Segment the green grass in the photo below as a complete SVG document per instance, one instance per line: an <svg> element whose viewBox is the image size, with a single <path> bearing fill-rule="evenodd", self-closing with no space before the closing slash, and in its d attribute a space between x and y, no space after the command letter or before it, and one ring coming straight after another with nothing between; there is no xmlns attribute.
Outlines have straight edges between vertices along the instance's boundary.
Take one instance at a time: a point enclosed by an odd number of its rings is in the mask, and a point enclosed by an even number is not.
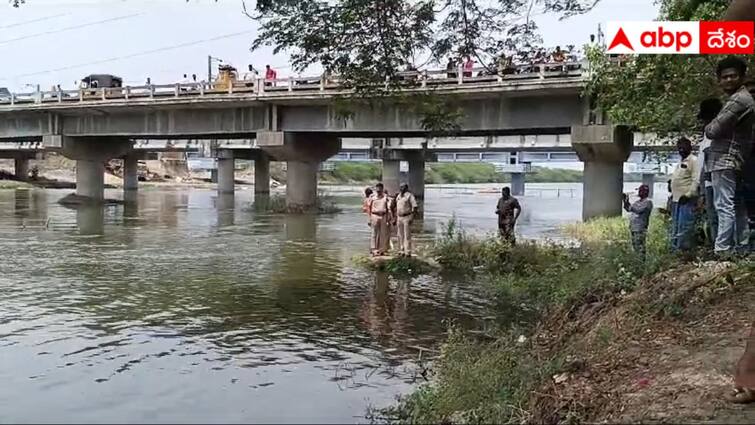
<svg viewBox="0 0 755 425"><path fill-rule="evenodd" d="M648 260L644 262L633 253L629 242L626 219L619 218L593 221L568 227L569 232L583 243L578 248L548 244L522 243L512 247L495 237L477 238L469 236L452 219L431 250L443 270L463 273L488 290L505 321L502 328L488 335L492 340L485 341L473 338L453 328L439 358L432 364L433 379L393 407L380 412L383 420L404 423L468 422L475 423L520 423L530 420L528 402L532 393L559 371L563 363L559 355L546 358L532 357L536 351L530 340L519 341L518 335L529 335L541 320L555 313L566 316L586 305L614 300L622 294L635 290L640 279L668 266L672 258L666 247L665 223L661 217L654 217L649 237ZM610 344L612 335L605 333L600 340Z"/></svg>
<svg viewBox="0 0 755 425"><path fill-rule="evenodd" d="M413 277L432 272L434 268L431 264L416 257L396 257L379 261L374 261L368 257L363 256L356 256L351 260L357 265L370 270L388 273L390 275L400 277Z"/></svg>

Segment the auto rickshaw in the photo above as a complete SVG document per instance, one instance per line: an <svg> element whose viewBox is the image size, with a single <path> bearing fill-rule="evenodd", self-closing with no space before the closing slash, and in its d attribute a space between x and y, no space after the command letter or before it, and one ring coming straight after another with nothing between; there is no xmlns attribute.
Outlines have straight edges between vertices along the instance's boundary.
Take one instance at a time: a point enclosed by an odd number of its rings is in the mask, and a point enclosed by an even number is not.
<svg viewBox="0 0 755 425"><path fill-rule="evenodd" d="M92 74L81 79L80 88L84 89L84 95L96 95L99 88L116 89L107 92L120 94L120 90L122 87L122 78L113 75L105 74ZM85 90L90 89L92 90Z"/></svg>

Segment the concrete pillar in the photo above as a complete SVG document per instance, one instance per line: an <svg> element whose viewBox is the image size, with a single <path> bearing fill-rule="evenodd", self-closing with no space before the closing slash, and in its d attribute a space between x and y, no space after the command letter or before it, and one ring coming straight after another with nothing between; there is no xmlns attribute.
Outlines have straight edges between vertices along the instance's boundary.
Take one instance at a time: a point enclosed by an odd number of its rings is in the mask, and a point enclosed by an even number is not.
<svg viewBox="0 0 755 425"><path fill-rule="evenodd" d="M101 160L85 160L79 159L76 163L76 195L86 197L98 201L104 200L104 162Z"/></svg>
<svg viewBox="0 0 755 425"><path fill-rule="evenodd" d="M339 138L327 133L291 133L276 131L259 131L256 136L257 144L263 152L276 160L287 162L286 202L289 212L310 212L314 210L317 204L317 173L321 162L336 154L341 149L341 142Z"/></svg>
<svg viewBox="0 0 755 425"><path fill-rule="evenodd" d="M210 170L210 175L211 183L218 183L218 169L216 168Z"/></svg>
<svg viewBox="0 0 755 425"><path fill-rule="evenodd" d="M123 188L125 192L134 191L138 190L138 158L134 155L129 155L123 158Z"/></svg>
<svg viewBox="0 0 755 425"><path fill-rule="evenodd" d="M317 204L317 174L319 167L319 162L288 161L287 168L286 201L287 207L290 211L297 212L303 212L309 210Z"/></svg>
<svg viewBox="0 0 755 425"><path fill-rule="evenodd" d="M388 194L393 195L398 193L400 182L400 161L396 160L390 160L384 159L383 162L382 181Z"/></svg>
<svg viewBox="0 0 755 425"><path fill-rule="evenodd" d="M260 155L255 161L254 165L255 181L255 194L270 194L270 158L266 155Z"/></svg>
<svg viewBox="0 0 755 425"><path fill-rule="evenodd" d="M583 190L583 220L587 220L597 217L605 217L620 216L622 212L623 174L623 165L631 153L633 142L633 135L629 128L622 126L598 125L572 127L572 145L581 161L584 161Z"/></svg>
<svg viewBox="0 0 755 425"><path fill-rule="evenodd" d="M226 157L217 157L218 180L217 185L218 193L223 194L229 194L234 193L235 187L235 161L232 156L230 158Z"/></svg>
<svg viewBox="0 0 755 425"><path fill-rule="evenodd" d="M417 200L421 200L424 199L425 193L425 160L423 159L409 160L409 168L408 183L411 191Z"/></svg>
<svg viewBox="0 0 755 425"><path fill-rule="evenodd" d="M590 161L584 163L583 186L583 219L586 220L597 217L607 217L620 216L622 212L623 174L623 162L608 162Z"/></svg>
<svg viewBox="0 0 755 425"><path fill-rule="evenodd" d="M526 173L511 173L511 192L513 196L525 196L525 183Z"/></svg>
<svg viewBox="0 0 755 425"><path fill-rule="evenodd" d="M655 184L654 180L655 174L653 173L643 173L642 178L642 183L648 186L649 188L649 197L652 199L654 195L654 184Z"/></svg>
<svg viewBox="0 0 755 425"><path fill-rule="evenodd" d="M24 181L28 179L29 167L29 160L25 158L16 158L14 162L14 169L15 177L20 180Z"/></svg>

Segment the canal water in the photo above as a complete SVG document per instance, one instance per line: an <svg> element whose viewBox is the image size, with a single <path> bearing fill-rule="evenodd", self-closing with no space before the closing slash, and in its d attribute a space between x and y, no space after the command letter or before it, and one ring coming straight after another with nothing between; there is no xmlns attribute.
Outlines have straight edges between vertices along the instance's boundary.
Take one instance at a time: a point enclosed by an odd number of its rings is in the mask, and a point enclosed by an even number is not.
<svg viewBox="0 0 755 425"><path fill-rule="evenodd" d="M478 329L498 314L483 294L465 282L423 277L403 282L353 266L351 257L367 252L369 230L354 188L329 188L344 212L322 217L273 215L254 212L252 191L239 190L234 198L220 198L211 190L142 189L136 205L70 210L56 202L70 191L18 190L0 191L0 325L0 422L363 422L368 406L384 407L422 382L420 352L438 347L451 320L466 329ZM469 230L480 234L494 231L496 194L490 186L429 188L420 241L428 241L453 215ZM581 198L578 185L529 185L519 232L525 237L559 238L559 226L580 218ZM113 190L105 195L118 199L120 192Z"/></svg>

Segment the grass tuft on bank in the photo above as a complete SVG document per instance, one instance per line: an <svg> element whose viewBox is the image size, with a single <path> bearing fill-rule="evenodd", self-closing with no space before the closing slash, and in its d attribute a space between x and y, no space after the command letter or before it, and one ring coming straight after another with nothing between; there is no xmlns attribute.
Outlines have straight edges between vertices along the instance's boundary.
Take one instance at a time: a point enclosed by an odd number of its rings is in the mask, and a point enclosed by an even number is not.
<svg viewBox="0 0 755 425"><path fill-rule="evenodd" d="M536 393L552 386L554 377L565 376L582 366L557 342L568 340L575 331L569 324L581 322L617 305L626 297L640 289L645 281L660 271L678 264L667 248L667 226L662 216L653 216L649 233L647 259L644 263L631 249L626 218L604 219L571 226L566 230L580 243L575 247L526 242L511 246L494 237L472 238L452 220L438 239L432 251L437 262L447 271L462 272L488 290L506 319L499 329L486 334L486 340L453 328L432 368L432 380L391 408L380 411L380 420L403 423L516 423L543 420L542 410L531 404ZM633 307L637 314L667 315L686 308L690 299L684 292L663 302L650 295L644 299L658 301L641 303L647 310ZM609 347L615 332L610 330L594 332L596 341L603 341ZM584 411L570 418L568 412L559 412L559 420L579 420L585 417Z"/></svg>
<svg viewBox="0 0 755 425"><path fill-rule="evenodd" d="M322 194L318 195L315 206L307 209L293 208L287 205L285 196L276 194L263 202L255 203L254 207L256 211L277 214L335 214L341 212L341 209L333 199Z"/></svg>

